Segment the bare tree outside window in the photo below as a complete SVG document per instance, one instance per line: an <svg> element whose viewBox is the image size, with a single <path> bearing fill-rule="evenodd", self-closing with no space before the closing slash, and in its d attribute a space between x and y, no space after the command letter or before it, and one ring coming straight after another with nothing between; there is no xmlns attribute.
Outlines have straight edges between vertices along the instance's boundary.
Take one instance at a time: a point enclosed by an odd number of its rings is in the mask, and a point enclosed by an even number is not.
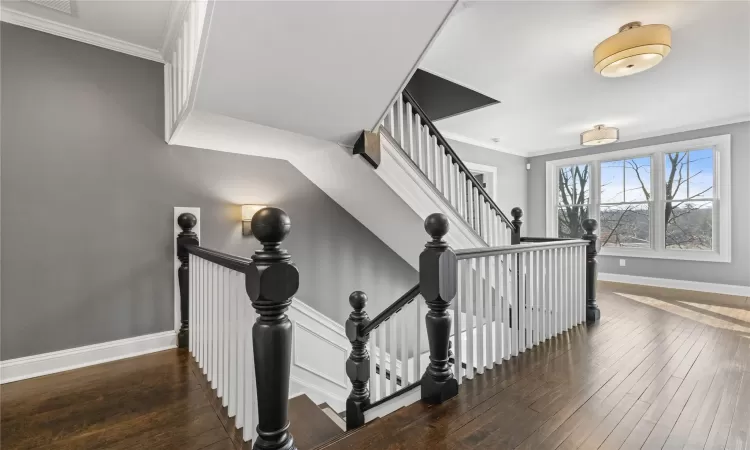
<svg viewBox="0 0 750 450"><path fill-rule="evenodd" d="M714 149L701 149L664 154L664 200L660 207L664 207L665 248L675 250L709 250L713 249L714 169ZM652 192L652 156L645 156L622 160L602 162L600 166L600 237L603 247L651 248L651 207L654 200ZM579 238L584 233L580 223L589 216L590 198L589 194L590 176L589 165L576 165L558 169L558 237Z"/></svg>
<svg viewBox="0 0 750 450"><path fill-rule="evenodd" d="M666 185L665 216L665 245L667 249L711 250L713 246L712 238L713 228L714 180L713 176L714 154L713 149L703 149L665 154L665 181Z"/></svg>
<svg viewBox="0 0 750 450"><path fill-rule="evenodd" d="M582 221L588 218L590 198L590 165L576 165L559 169L558 178L558 236L562 238L580 238L584 233L582 226Z"/></svg>
<svg viewBox="0 0 750 450"><path fill-rule="evenodd" d="M601 188L600 235L602 246L613 247L646 248L650 247L650 207L649 203L651 199L651 158L647 156L623 160L604 162L600 165Z"/></svg>

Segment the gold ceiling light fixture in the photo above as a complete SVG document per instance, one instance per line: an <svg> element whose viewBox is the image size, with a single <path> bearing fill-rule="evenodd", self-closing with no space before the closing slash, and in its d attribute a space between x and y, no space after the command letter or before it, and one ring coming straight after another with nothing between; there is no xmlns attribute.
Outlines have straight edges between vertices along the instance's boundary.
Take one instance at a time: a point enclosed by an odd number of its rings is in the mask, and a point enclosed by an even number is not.
<svg viewBox="0 0 750 450"><path fill-rule="evenodd" d="M636 21L623 25L617 34L611 36L599 44L594 50L594 68L596 72L606 77L621 77L635 74L650 69L662 61L671 52L671 30L669 26L660 24L644 25Z"/></svg>
<svg viewBox="0 0 750 450"><path fill-rule="evenodd" d="M581 145L586 146L590 146L603 145L619 141L619 129L612 127L607 127L603 125L597 125L592 129L581 133Z"/></svg>

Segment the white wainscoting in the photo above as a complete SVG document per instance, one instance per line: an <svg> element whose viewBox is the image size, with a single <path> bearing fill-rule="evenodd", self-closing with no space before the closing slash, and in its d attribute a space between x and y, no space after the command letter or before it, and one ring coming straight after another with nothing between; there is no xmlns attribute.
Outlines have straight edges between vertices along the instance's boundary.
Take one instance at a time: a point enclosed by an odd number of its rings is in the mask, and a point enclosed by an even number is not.
<svg viewBox="0 0 750 450"><path fill-rule="evenodd" d="M350 382L346 374L345 367L351 345L346 337L343 325L337 323L298 299L295 298L288 312L289 317L293 325L292 359L290 396L301 393L308 395L316 404L327 403L337 412L345 411L345 403L351 389Z"/></svg>
<svg viewBox="0 0 750 450"><path fill-rule="evenodd" d="M94 365L170 349L176 348L176 335L174 331L168 331L70 349L13 359L0 362L0 383L7 383Z"/></svg>

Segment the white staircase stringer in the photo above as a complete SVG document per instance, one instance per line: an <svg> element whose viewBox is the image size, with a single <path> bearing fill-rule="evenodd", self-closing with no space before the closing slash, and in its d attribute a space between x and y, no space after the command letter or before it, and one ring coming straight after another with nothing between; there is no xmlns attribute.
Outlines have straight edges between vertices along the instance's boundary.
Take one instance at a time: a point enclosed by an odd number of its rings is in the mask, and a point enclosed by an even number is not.
<svg viewBox="0 0 750 450"><path fill-rule="evenodd" d="M486 247L487 243L477 235L474 231L445 199L441 194L410 158L406 156L397 143L386 132L380 132L381 152L381 162L379 166L374 172L423 220L432 213L439 212L444 214L448 217L450 224L450 230L445 239L453 249Z"/></svg>

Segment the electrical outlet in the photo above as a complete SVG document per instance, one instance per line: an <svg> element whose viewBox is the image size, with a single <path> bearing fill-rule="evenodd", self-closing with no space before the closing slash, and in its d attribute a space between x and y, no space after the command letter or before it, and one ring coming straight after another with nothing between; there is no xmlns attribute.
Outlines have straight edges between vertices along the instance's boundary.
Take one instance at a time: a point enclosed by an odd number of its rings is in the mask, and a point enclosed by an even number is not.
<svg viewBox="0 0 750 450"><path fill-rule="evenodd" d="M626 261L625 259L621 259L619 260L619 264L621 267L625 267L626 265Z"/></svg>

